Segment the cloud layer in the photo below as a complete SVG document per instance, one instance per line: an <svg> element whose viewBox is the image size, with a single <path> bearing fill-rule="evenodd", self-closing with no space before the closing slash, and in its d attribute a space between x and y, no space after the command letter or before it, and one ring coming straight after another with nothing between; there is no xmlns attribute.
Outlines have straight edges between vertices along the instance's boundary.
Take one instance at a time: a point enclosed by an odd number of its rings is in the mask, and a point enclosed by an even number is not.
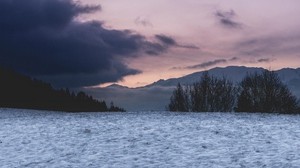
<svg viewBox="0 0 300 168"><path fill-rule="evenodd" d="M200 69L207 68L213 66L215 66L222 63L226 63L228 61L225 59L215 59L217 60L210 61L195 65L185 67L185 69Z"/></svg>
<svg viewBox="0 0 300 168"><path fill-rule="evenodd" d="M149 41L142 35L126 30L117 30L104 28L103 24L98 21L87 21L89 22L78 21L77 17L83 14L88 14L100 10L101 6L86 6L76 3L71 0L28 0L24 1L16 0L0 0L0 66L8 67L29 75L35 77L48 81L58 87L76 87L96 85L100 83L120 81L124 76L140 73L139 70L129 68L124 62L124 59L137 57L145 54L156 55L167 51L168 48L176 44L175 40L166 36L163 38L156 37L156 41ZM172 44L169 40L173 40Z"/></svg>
<svg viewBox="0 0 300 168"><path fill-rule="evenodd" d="M146 27L153 27L153 25L146 17L140 16L138 17L134 20L134 21L136 25L140 25Z"/></svg>
<svg viewBox="0 0 300 168"><path fill-rule="evenodd" d="M223 26L227 28L232 28L237 29L237 28L239 29L243 27L244 26L240 23L234 20L234 17L236 17L236 12L235 14L234 10L227 11L223 11L219 10L215 12L215 15L218 20L219 23Z"/></svg>
<svg viewBox="0 0 300 168"><path fill-rule="evenodd" d="M198 64L182 67L174 67L170 69L173 70L180 70L184 69L193 70L203 69L215 67L221 64L224 64L238 62L242 62L250 64L261 63L267 63L272 62L275 60L271 58L264 58L266 57L260 58L255 59L247 60L243 58L237 57L231 57L233 58L225 59L218 59L212 60Z"/></svg>

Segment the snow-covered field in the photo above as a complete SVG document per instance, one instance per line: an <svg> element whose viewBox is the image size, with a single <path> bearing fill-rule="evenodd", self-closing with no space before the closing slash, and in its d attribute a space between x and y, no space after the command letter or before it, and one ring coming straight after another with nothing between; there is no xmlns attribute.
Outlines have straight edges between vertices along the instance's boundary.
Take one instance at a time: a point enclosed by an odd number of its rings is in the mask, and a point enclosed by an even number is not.
<svg viewBox="0 0 300 168"><path fill-rule="evenodd" d="M27 167L57 167L61 168L68 167L86 168L93 167L180 167L300 167L300 116L287 115L216 113L186 113L152 112L106 113L64 113L24 110L0 109L0 168Z"/></svg>

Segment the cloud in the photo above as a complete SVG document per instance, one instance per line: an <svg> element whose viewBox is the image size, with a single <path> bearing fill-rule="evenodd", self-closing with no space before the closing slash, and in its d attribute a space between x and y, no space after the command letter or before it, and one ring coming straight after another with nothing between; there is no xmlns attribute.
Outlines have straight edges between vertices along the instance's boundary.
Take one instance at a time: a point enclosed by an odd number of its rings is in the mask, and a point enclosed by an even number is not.
<svg viewBox="0 0 300 168"><path fill-rule="evenodd" d="M193 49L197 50L201 48L197 46L192 44L180 44L176 46L179 46L177 47L189 49Z"/></svg>
<svg viewBox="0 0 300 168"><path fill-rule="evenodd" d="M91 13L101 9L101 6L83 6L77 3L75 3L69 0L30 0L26 1L10 0L0 0L0 21L1 26L0 28L1 32L5 31L8 33L26 31L40 27L58 28L64 26L73 20L77 16L81 14Z"/></svg>
<svg viewBox="0 0 300 168"><path fill-rule="evenodd" d="M136 25L140 25L146 27L153 27L153 25L148 19L148 18L141 16L138 17L134 20L136 21L134 21Z"/></svg>
<svg viewBox="0 0 300 168"><path fill-rule="evenodd" d="M166 45L177 45L177 42L172 38L165 35L156 35L155 38L161 42Z"/></svg>
<svg viewBox="0 0 300 168"><path fill-rule="evenodd" d="M157 35L155 35L155 38L159 41L164 45L177 47L181 48L192 49L198 49L200 48L195 45L183 44L178 44L175 39L172 38L172 37L161 34Z"/></svg>
<svg viewBox="0 0 300 168"><path fill-rule="evenodd" d="M223 26L227 28L236 29L241 29L243 26L244 25L236 21L234 21L234 17L236 17L236 12L235 14L234 10L227 11L223 11L219 10L215 12L215 16L218 20L219 23Z"/></svg>
<svg viewBox="0 0 300 168"><path fill-rule="evenodd" d="M225 59L215 59L217 60L210 61L195 65L185 67L185 69L201 69L209 67L214 66L221 63L225 63L228 61Z"/></svg>
<svg viewBox="0 0 300 168"><path fill-rule="evenodd" d="M188 69L202 69L210 67L215 66L222 63L227 63L229 61L236 61L231 59L233 59L233 58L228 60L224 59L218 59L210 61L204 62L200 64L193 65L184 67L175 67L171 68L171 70L175 70ZM236 58L235 56L234 58Z"/></svg>
<svg viewBox="0 0 300 168"><path fill-rule="evenodd" d="M237 57L231 57L233 58L225 59L216 59L211 61L203 62L204 63L189 66L181 67L173 67L169 70L174 70L191 69L204 69L206 68L215 66L219 64L234 62L242 60L241 59Z"/></svg>
<svg viewBox="0 0 300 168"><path fill-rule="evenodd" d="M234 44L232 50L238 52L236 53L242 56L261 57L267 56L290 55L297 55L300 51L300 32L290 32L292 33L280 34L267 35L263 36L251 37L244 39L243 39Z"/></svg>
<svg viewBox="0 0 300 168"><path fill-rule="evenodd" d="M250 64L265 63L269 63L274 61L277 59L264 57L260 58L255 58L257 59L251 58L249 59L248 57L248 59L244 57L235 57L228 59L227 62L236 62L244 64Z"/></svg>
<svg viewBox="0 0 300 168"><path fill-rule="evenodd" d="M235 57L230 58L228 61L236 61L240 59L241 58Z"/></svg>
<svg viewBox="0 0 300 168"><path fill-rule="evenodd" d="M124 30L106 29L100 21L78 21L77 17L83 14L88 14L100 10L102 6L86 6L75 2L71 0L28 0L24 1L16 0L0 0L0 66L8 67L31 76L39 78L51 83L57 87L73 87L90 86L108 82L115 82L121 80L124 76L142 73L139 70L130 68L124 63L124 59L137 57L145 54L156 55L166 51L176 43L175 39L170 39L166 36L156 36L156 41L149 41L143 36L128 30Z"/></svg>
<svg viewBox="0 0 300 168"><path fill-rule="evenodd" d="M261 63L266 62L270 62L275 61L269 58L261 58L263 59L258 59L257 62Z"/></svg>

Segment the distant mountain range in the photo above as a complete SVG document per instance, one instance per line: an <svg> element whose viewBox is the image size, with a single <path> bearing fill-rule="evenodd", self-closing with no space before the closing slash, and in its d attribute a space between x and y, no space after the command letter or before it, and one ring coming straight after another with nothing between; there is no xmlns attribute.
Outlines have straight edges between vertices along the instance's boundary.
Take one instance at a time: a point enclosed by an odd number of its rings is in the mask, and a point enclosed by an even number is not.
<svg viewBox="0 0 300 168"><path fill-rule="evenodd" d="M222 78L223 76L230 80L234 82L239 82L249 73L261 72L265 69L261 68L257 68L240 66L228 66L230 67L220 68L215 68L208 70L209 74L210 74L216 77ZM203 72L204 71L194 73L178 78L174 78L166 80L160 80L149 85L146 87L157 86L175 86L179 83L184 84L190 84L198 81L201 76ZM300 84L300 68L296 69L289 68L285 68L274 72L276 72L277 73L282 81L288 85L291 85Z"/></svg>
<svg viewBox="0 0 300 168"><path fill-rule="evenodd" d="M188 85L198 81L202 75L203 71L184 76L179 78L175 78L164 80L160 80L149 85L143 87L135 88L130 88L119 85L114 84L105 88L100 88L86 89L85 91L97 98L104 99L108 101L112 101L123 107L127 110L131 111L135 110L139 111L160 110L164 110L169 101L171 95L173 90L179 82L184 85ZM218 77L225 77L235 83L238 83L249 73L261 72L265 69L261 68L238 66L230 66L223 68L215 68L208 70L209 74ZM276 71L282 81L289 87L293 94L300 98L300 68L295 69L289 68L285 68L280 70Z"/></svg>

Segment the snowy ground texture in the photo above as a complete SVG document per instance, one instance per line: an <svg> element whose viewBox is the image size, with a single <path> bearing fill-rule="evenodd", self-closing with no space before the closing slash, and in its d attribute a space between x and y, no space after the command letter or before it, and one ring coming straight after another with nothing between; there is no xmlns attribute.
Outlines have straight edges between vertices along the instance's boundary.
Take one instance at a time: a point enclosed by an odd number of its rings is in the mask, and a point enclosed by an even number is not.
<svg viewBox="0 0 300 168"><path fill-rule="evenodd" d="M76 114L25 110L0 109L0 168L27 167L57 167L61 168L70 167L74 168L125 167L229 167L300 167L300 116L286 115L218 113L186 113L152 112L106 113L80 113Z"/></svg>

